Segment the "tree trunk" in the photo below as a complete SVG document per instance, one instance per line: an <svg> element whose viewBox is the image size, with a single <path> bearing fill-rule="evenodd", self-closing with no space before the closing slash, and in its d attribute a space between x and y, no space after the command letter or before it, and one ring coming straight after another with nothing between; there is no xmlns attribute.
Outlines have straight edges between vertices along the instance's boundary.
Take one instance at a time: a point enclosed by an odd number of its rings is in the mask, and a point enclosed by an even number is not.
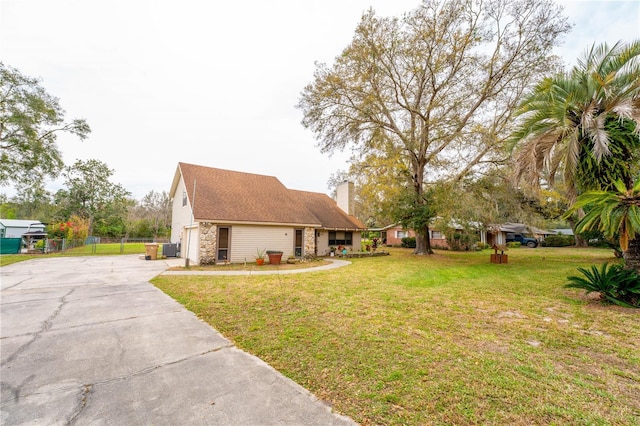
<svg viewBox="0 0 640 426"><path fill-rule="evenodd" d="M634 239L629 241L629 245L627 250L623 253L624 263L626 269L632 269L639 273L640 273L640 234L636 234Z"/></svg>
<svg viewBox="0 0 640 426"><path fill-rule="evenodd" d="M433 250L431 248L429 234L429 227L425 226L422 230L416 230L416 249L414 250L414 254L419 255L428 255L433 254Z"/></svg>
<svg viewBox="0 0 640 426"><path fill-rule="evenodd" d="M572 216L567 219L568 223L569 223L574 235L575 245L577 247L588 247L588 241L576 232L576 222L575 218Z"/></svg>

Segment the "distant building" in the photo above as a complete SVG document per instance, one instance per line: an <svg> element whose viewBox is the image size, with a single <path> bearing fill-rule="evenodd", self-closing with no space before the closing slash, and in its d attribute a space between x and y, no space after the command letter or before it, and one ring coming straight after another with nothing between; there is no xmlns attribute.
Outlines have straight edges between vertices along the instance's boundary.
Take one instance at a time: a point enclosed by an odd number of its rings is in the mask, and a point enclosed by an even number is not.
<svg viewBox="0 0 640 426"><path fill-rule="evenodd" d="M47 234L45 229L46 225L36 220L0 219L0 237L3 241L1 250L3 254L14 253L18 253L24 246L28 249L34 249L37 242L46 238Z"/></svg>
<svg viewBox="0 0 640 426"><path fill-rule="evenodd" d="M560 228L558 229L553 229L550 231L554 234L558 235L573 236L574 234L572 229L570 228Z"/></svg>
<svg viewBox="0 0 640 426"><path fill-rule="evenodd" d="M36 220L28 220L6 219L0 219L0 238L22 238L25 234L35 232L46 232L46 225Z"/></svg>

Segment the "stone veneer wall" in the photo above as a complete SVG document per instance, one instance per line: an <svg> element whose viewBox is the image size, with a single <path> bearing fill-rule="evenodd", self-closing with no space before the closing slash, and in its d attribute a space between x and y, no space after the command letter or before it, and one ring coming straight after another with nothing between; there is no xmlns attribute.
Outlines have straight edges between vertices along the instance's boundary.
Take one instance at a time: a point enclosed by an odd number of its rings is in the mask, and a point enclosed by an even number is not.
<svg viewBox="0 0 640 426"><path fill-rule="evenodd" d="M199 265L215 264L216 255L217 233L217 228L216 224L209 222L200 222L200 230Z"/></svg>
<svg viewBox="0 0 640 426"><path fill-rule="evenodd" d="M313 228L304 228L304 242L303 240L304 247L304 257L316 257L315 236L316 230Z"/></svg>

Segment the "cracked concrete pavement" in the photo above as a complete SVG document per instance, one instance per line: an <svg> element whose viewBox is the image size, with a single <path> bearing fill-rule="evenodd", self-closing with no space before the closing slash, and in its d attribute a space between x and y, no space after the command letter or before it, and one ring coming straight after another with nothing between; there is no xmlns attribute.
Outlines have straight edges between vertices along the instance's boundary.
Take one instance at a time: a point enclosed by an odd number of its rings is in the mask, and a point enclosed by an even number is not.
<svg viewBox="0 0 640 426"><path fill-rule="evenodd" d="M280 424L313 425L353 425L354 421L331 412L330 407L259 359L238 349L211 327L147 281L167 269L166 261L142 261L136 256L41 258L0 267L0 423L4 425L34 424L38 425L127 424L182 425L186 424L263 425Z"/></svg>

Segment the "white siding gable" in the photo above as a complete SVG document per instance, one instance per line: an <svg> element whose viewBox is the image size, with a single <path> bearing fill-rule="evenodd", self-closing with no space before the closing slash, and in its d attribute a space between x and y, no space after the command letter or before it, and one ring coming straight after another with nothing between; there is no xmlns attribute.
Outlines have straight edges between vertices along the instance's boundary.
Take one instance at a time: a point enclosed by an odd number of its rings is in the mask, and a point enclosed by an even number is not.
<svg viewBox="0 0 640 426"><path fill-rule="evenodd" d="M175 193L173 194L172 215L172 219L171 242L176 243L180 242L184 227L187 227L191 224L192 218L191 214L192 210L189 200L186 201L186 205L183 205L183 194L185 194L185 184L181 175L180 179L176 187ZM186 244L186 241L182 243Z"/></svg>

